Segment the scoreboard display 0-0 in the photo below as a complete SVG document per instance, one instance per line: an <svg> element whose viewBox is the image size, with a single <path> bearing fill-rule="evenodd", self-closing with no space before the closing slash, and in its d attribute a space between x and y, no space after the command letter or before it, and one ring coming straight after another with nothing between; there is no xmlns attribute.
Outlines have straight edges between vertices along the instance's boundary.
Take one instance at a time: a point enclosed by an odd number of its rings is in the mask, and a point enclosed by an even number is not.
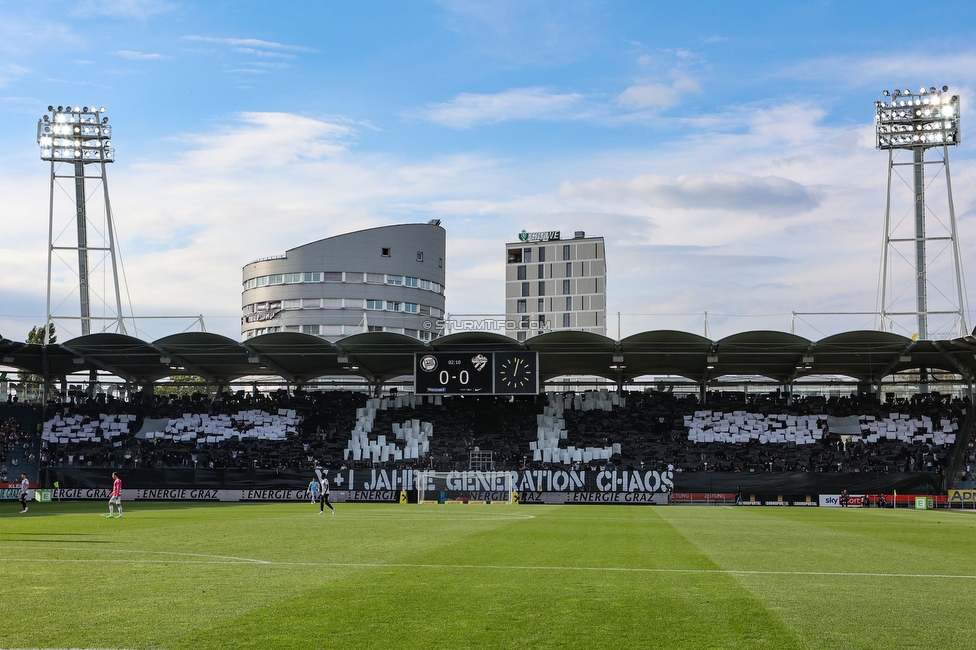
<svg viewBox="0 0 976 650"><path fill-rule="evenodd" d="M491 352L471 351L467 352L423 352L415 354L415 394L465 395L476 394L487 395L538 394L538 373L537 352L518 351L506 352Z"/></svg>
<svg viewBox="0 0 976 650"><path fill-rule="evenodd" d="M494 371L492 353L470 352L453 353L437 352L415 354L415 394L427 394L458 395L471 394L482 394L489 395L493 393L493 377Z"/></svg>

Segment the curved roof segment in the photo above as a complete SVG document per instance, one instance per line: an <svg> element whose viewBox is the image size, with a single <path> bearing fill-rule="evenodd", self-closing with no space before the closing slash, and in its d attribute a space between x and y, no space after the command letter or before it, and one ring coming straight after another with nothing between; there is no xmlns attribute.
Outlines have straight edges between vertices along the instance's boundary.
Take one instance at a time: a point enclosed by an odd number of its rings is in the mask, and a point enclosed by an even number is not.
<svg viewBox="0 0 976 650"><path fill-rule="evenodd" d="M150 342L119 334L95 334L48 346L32 345L0 338L0 364L35 374L57 377L93 369L103 370L133 383L147 383L176 374L198 375L211 382L224 383L246 376L278 376L296 384L320 377L362 377L377 383L413 374L415 353L427 350L450 351L466 350L495 351L524 349L539 352L541 380L567 375L597 376L624 382L646 375L677 375L698 382L724 376L761 376L785 383L811 375L844 375L863 382L876 382L893 373L920 367L954 373L969 379L976 377L976 336L942 341L916 341L887 332L859 331L840 333L815 342L787 333L771 331L742 332L716 341L690 333L670 330L641 332L618 341L587 332L562 331L539 335L521 344L509 337L487 332L461 332L425 343L404 335L381 332L360 333L332 343L316 336L290 332L271 333L240 342L217 334L196 332L177 334Z"/></svg>

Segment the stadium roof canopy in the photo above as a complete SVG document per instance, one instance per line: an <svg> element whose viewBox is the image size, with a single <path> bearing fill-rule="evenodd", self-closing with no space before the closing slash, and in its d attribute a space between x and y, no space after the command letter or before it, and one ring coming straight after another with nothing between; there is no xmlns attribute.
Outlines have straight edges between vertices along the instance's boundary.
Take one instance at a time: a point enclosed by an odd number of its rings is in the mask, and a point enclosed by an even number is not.
<svg viewBox="0 0 976 650"><path fill-rule="evenodd" d="M770 331L743 332L716 341L686 332L662 330L640 333L618 341L600 335L570 331L542 334L522 343L495 333L463 332L439 338L426 344L404 335L380 332L357 334L332 343L316 336L288 332L267 334L241 342L211 333L183 333L148 342L124 335L105 333L80 337L49 346L31 345L0 338L0 365L54 378L95 369L105 371L132 383L143 384L174 375L197 375L212 383L225 383L247 376L281 377L294 383L325 377L361 377L376 383L414 374L414 353L428 351L481 351L526 350L539 352L541 381L565 375L587 375L627 382L643 376L681 376L697 383L726 376L761 376L784 384L809 376L839 375L874 384L892 373L921 368L955 373L971 381L976 375L976 336L943 341L915 341L889 332L855 331L834 335L816 342L792 334Z"/></svg>

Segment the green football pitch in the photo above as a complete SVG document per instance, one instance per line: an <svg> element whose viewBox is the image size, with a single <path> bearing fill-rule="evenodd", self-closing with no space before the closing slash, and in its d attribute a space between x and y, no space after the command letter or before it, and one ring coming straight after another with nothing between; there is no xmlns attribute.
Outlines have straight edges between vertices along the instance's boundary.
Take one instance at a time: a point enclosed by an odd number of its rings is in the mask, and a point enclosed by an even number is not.
<svg viewBox="0 0 976 650"><path fill-rule="evenodd" d="M9 501L0 505L0 647L7 648L850 648L976 648L976 624L969 607L976 585L976 516L973 512L753 507L518 506L338 504L335 517L309 504L252 504L128 503L123 519L108 519L102 503L33 504L26 515Z"/></svg>

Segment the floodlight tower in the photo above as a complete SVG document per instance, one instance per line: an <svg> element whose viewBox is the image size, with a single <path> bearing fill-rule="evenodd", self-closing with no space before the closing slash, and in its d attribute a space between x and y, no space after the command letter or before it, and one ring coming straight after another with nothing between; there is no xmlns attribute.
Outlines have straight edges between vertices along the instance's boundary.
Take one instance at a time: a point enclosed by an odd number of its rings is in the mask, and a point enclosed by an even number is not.
<svg viewBox="0 0 976 650"><path fill-rule="evenodd" d="M60 250L77 251L77 270L80 311L81 335L91 334L91 320L100 319L91 315L90 261L89 252L95 251L110 257L115 303L115 315L101 320L115 323L118 332L125 333L118 276L114 229L107 180L106 164L115 161L115 153L111 145L112 128L104 114L106 108L59 106L48 106L48 112L38 121L37 140L40 147L42 160L51 162L46 320L45 339L47 344L52 319L65 317L52 315L52 257ZM74 224L77 234L77 245L58 245L55 229L55 198L60 180L73 183ZM86 179L100 181L103 189L105 220L103 240L107 240L107 245L89 246L89 211L86 204L90 198L85 191ZM87 165L99 165L100 175L85 176ZM108 302L102 297L101 302L110 309ZM69 173L61 173L63 167L68 167ZM66 188L62 188L67 196L72 195Z"/></svg>
<svg viewBox="0 0 976 650"><path fill-rule="evenodd" d="M918 339L930 339L929 315L939 315L954 319L954 332L944 330L936 333L943 336L967 335L965 291L951 186L948 149L960 141L960 101L958 95L950 95L948 86L919 89L917 93L907 90L884 90L882 100L876 102L876 148L888 152L888 178L884 220L885 228L881 269L880 304L881 330L887 330L893 325L895 316L915 316L917 320ZM898 300L910 287L899 293L890 286L893 262L900 259L913 271L915 293L914 310L899 311ZM948 223L932 209L934 201L926 202L926 182L925 165L937 165L932 178L938 177L940 165L944 171L948 212ZM899 178L912 190L914 202L903 218L892 224L892 176ZM950 279L942 277L943 285L939 286L928 277L928 268L951 249L953 272ZM929 309L929 290L946 306L939 309ZM931 260L927 258L927 244L942 245ZM911 151L911 162L897 161L898 151ZM899 167L911 167L912 176L910 180L901 176ZM925 152L933 149L936 156L926 161ZM902 252L906 247L914 248L913 252ZM914 234L910 230L911 220L913 216ZM927 217L933 227L927 230ZM905 225L904 231L900 232L899 225Z"/></svg>

